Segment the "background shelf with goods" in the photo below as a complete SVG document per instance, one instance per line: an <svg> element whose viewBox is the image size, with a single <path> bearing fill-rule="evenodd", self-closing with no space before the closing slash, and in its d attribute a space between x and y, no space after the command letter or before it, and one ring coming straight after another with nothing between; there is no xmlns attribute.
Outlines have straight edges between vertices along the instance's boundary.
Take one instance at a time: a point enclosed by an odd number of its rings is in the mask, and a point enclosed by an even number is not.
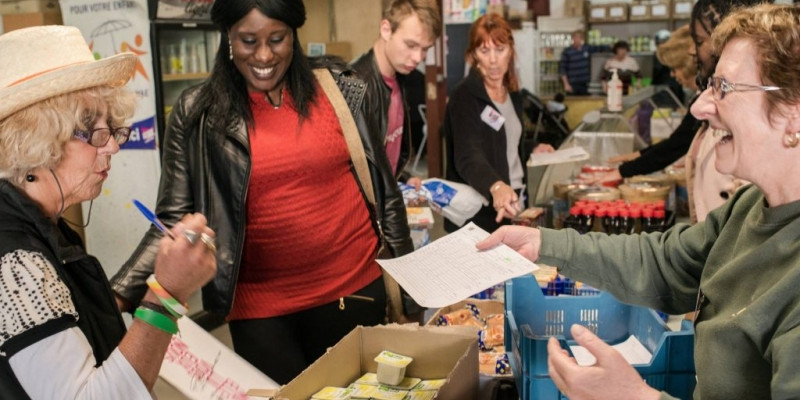
<svg viewBox="0 0 800 400"><path fill-rule="evenodd" d="M638 62L643 76L642 86L648 86L654 77L658 76L661 67L656 58L656 35L667 37L670 32L679 27L688 24L692 3L687 1L667 0L648 0L629 3L613 2L614 3L592 2L587 4L586 14L588 22L587 43L591 45L612 45L619 40L626 40L630 46L630 56ZM602 94L600 75L607 60L614 55L610 53L596 53L591 56L592 83L590 85L590 93Z"/></svg>
<svg viewBox="0 0 800 400"><path fill-rule="evenodd" d="M573 31L586 29L582 17L558 17L542 16L537 18L537 32L535 46L536 59L534 63L535 67L536 85L533 92L541 98L550 97L564 90L560 79L559 64L563 51L572 44L571 35Z"/></svg>
<svg viewBox="0 0 800 400"><path fill-rule="evenodd" d="M202 83L210 74L219 44L220 36L209 18L210 2L208 9L203 8L192 11L182 7L171 6L169 2L150 0L151 40L153 44L153 65L156 93L156 109L158 133L158 142L162 142L168 119L173 106L182 92L188 88Z"/></svg>

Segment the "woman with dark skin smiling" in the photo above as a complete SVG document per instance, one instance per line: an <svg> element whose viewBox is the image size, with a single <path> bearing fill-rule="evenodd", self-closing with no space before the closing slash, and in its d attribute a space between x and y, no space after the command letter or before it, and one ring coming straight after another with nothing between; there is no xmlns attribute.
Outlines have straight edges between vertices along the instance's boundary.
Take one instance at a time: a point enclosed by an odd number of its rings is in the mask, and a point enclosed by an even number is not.
<svg viewBox="0 0 800 400"><path fill-rule="evenodd" d="M161 186L156 211L168 225L187 212L202 210L218 233L218 275L203 290L204 310L227 316L235 351L281 385L287 383L357 325L375 325L385 321L387 299L381 271L375 259L379 249L385 246L395 257L413 251L403 203L380 140L367 130L362 108L364 83L353 76L345 63L326 60L323 72L333 77L354 120L367 161L375 202L374 208L354 171L335 106L318 80L297 39L297 30L305 21L305 7L300 0L231 0L215 2L210 17L220 29L222 38L212 75L205 83L184 93L174 108L165 137ZM122 307L137 303L143 294L144 280L152 268L153 232L149 233L112 282Z"/></svg>

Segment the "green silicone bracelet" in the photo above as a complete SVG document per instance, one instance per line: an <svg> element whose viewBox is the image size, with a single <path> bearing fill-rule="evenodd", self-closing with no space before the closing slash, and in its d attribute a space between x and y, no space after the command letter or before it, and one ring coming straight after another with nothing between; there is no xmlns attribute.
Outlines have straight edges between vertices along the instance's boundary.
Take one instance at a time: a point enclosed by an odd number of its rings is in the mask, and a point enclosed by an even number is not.
<svg viewBox="0 0 800 400"><path fill-rule="evenodd" d="M135 312L134 316L150 325L166 332L172 335L178 333L178 329L177 322L165 315L153 310L142 307L138 307Z"/></svg>

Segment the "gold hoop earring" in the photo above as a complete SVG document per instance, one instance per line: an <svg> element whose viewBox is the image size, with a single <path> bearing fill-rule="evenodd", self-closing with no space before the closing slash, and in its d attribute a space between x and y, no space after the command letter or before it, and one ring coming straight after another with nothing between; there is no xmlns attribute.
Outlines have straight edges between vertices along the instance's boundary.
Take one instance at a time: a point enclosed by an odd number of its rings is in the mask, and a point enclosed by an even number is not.
<svg viewBox="0 0 800 400"><path fill-rule="evenodd" d="M787 147L793 148L797 146L800 142L800 132L794 132L796 133L784 135L783 140L784 145Z"/></svg>
<svg viewBox="0 0 800 400"><path fill-rule="evenodd" d="M233 54L232 45L230 41L229 42L229 60L233 61Z"/></svg>

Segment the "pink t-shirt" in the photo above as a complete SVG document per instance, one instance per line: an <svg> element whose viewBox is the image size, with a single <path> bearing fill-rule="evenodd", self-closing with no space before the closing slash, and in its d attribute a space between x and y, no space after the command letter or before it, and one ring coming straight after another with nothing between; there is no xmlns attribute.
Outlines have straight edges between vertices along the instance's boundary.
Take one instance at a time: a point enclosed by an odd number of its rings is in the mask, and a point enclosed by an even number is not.
<svg viewBox="0 0 800 400"><path fill-rule="evenodd" d="M383 76L384 81L391 89L391 99L388 111L388 118L385 145L386 153L391 165L393 174L397 173L402 144L404 109L403 111L402 96L397 79L393 76L389 77Z"/></svg>

